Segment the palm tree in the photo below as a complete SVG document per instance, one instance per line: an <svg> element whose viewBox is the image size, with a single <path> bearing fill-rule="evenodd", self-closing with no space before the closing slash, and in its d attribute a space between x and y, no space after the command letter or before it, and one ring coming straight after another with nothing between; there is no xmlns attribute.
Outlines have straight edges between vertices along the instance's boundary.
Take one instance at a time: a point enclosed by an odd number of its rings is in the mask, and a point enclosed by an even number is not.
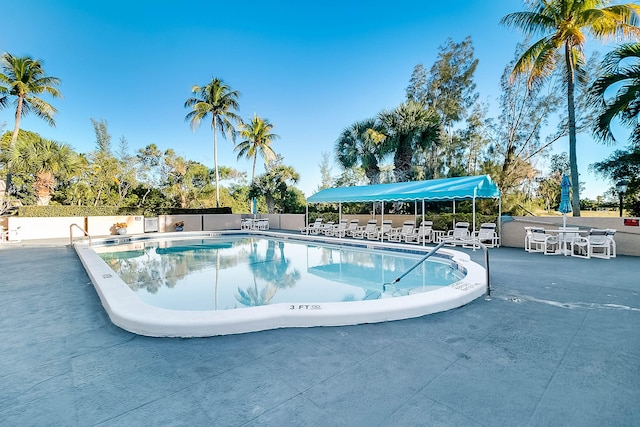
<svg viewBox="0 0 640 427"><path fill-rule="evenodd" d="M256 164L258 153L264 160L267 167L270 161L276 159L276 154L271 147L272 141L279 138L278 135L271 133L273 126L268 119L262 119L255 114L250 123L240 123L240 136L245 139L237 144L234 150L238 152L237 159L240 160L243 156L248 159L253 158L252 175L251 182L254 182Z"/></svg>
<svg viewBox="0 0 640 427"><path fill-rule="evenodd" d="M567 92L569 151L572 187L572 208L574 217L580 215L579 177L577 165L576 148L575 88L576 74L584 60L584 49L587 33L603 41L620 35L627 36L640 34L640 30L637 25L640 6L632 4L624 4L609 6L610 0L539 0L530 2L529 10L509 14L502 18L501 23L508 26L520 28L528 35L542 35L543 37L534 43L523 53L514 66L513 74L529 74L528 82L530 86L551 74L560 59L560 53L564 56L564 74Z"/></svg>
<svg viewBox="0 0 640 427"><path fill-rule="evenodd" d="M193 131L199 126L200 122L210 114L212 119L214 159L216 190L216 207L219 207L219 173L217 157L217 129L222 133L223 137L228 134L235 139L235 132L234 123L240 122L240 117L233 111L239 108L238 102L239 92L231 89L222 79L213 77L210 83L203 86L196 85L192 87L192 92L194 96L188 99L184 104L185 108L193 109L186 115L185 120L190 121Z"/></svg>
<svg viewBox="0 0 640 427"><path fill-rule="evenodd" d="M335 144L335 151L337 160L344 169L348 169L360 164L364 171L365 175L371 184L375 184L379 183L380 175L380 170L379 163L387 153L387 147L385 143L386 137L383 133L383 128L373 117L353 124L343 130Z"/></svg>
<svg viewBox="0 0 640 427"><path fill-rule="evenodd" d="M28 56L22 57L15 57L6 52L2 57L2 72L0 72L0 108L7 105L7 95L16 97L15 123L11 141L11 147L15 145L18 135L21 118L31 111L51 125L55 127L54 115L57 111L53 106L36 96L45 92L54 97L58 97L62 95L55 86L60 85L60 79L52 76L46 76L42 66L42 60L35 60Z"/></svg>
<svg viewBox="0 0 640 427"><path fill-rule="evenodd" d="M299 175L293 167L283 165L281 156L277 156L275 160L265 173L257 177L250 187L249 196L254 197L264 196L267 204L269 214L275 213L276 199L277 195L281 203L280 210L284 211L284 202L286 198L286 194L289 187L288 183L294 184L300 179Z"/></svg>
<svg viewBox="0 0 640 427"><path fill-rule="evenodd" d="M640 146L640 125L638 118L640 111L640 43L629 43L621 46L608 54L603 62L605 74L597 80L591 88L592 102L601 107L602 111L594 125L594 133L600 139L606 142L616 142L611 130L611 122L617 116L625 126L632 128L632 134L630 139L635 145ZM605 92L610 88L614 88L616 92L612 100L606 101Z"/></svg>
<svg viewBox="0 0 640 427"><path fill-rule="evenodd" d="M439 130L439 119L433 111L427 110L423 104L410 99L391 111L384 111L379 114L379 119L383 125L394 154L395 177L398 182L409 180L409 172L413 163L414 153L420 150L425 150L438 144Z"/></svg>
<svg viewBox="0 0 640 427"><path fill-rule="evenodd" d="M35 177L34 187L38 205L47 205L56 186L56 179L66 180L79 174L84 165L83 158L76 153L67 145L38 137L34 139L27 136L21 138L9 152L8 165L12 170L20 171Z"/></svg>

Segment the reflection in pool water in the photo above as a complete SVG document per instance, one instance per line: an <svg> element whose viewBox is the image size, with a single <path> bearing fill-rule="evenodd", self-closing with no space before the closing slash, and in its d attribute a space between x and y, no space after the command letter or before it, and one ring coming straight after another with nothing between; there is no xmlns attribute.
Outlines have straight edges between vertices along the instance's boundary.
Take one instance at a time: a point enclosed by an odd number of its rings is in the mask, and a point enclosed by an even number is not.
<svg viewBox="0 0 640 427"><path fill-rule="evenodd" d="M282 303L317 303L368 300L398 296L434 290L460 280L465 275L449 261L430 259L393 287L383 286L409 269L422 255L303 242L264 237L228 237L191 240L138 242L133 249L123 251L121 247L101 247L96 249L100 256L144 302L154 306L178 310L222 310Z"/></svg>

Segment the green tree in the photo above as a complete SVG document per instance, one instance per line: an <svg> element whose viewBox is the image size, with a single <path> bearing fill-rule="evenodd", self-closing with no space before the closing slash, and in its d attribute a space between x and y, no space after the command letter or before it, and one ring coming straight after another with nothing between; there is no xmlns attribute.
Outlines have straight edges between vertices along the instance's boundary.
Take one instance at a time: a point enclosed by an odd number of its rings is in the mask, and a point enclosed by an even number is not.
<svg viewBox="0 0 640 427"><path fill-rule="evenodd" d="M473 78L479 61L474 56L473 44L470 37L466 37L462 42L456 43L449 39L439 48L438 57L427 74L420 63L414 70L407 91L407 99L422 103L428 109L437 113L441 120L442 130L440 134L441 142L432 146L427 160L426 177L433 177L450 168L447 174L453 176L464 173L468 166L460 163L469 151L466 140L454 135L454 125L464 120L469 114L469 110L479 98Z"/></svg>
<svg viewBox="0 0 640 427"><path fill-rule="evenodd" d="M267 204L268 213L284 212L285 201L287 198L287 191L290 185L295 184L299 179L299 175L293 167L282 164L282 156L277 156L264 174L257 177L251 185L249 193L250 197L257 197L264 196Z"/></svg>
<svg viewBox="0 0 640 427"><path fill-rule="evenodd" d="M115 158L118 166L117 171L114 177L114 187L117 199L116 206L134 206L137 202L137 195L132 194L130 191L138 185L137 177L138 173L137 157L130 154L127 138L121 136Z"/></svg>
<svg viewBox="0 0 640 427"><path fill-rule="evenodd" d="M564 74L567 93L567 111L572 189L572 208L574 216L580 216L579 179L576 151L575 87L576 83L576 72L584 63L584 46L589 33L596 38L604 40L620 35L628 36L640 34L637 24L640 6L632 4L611 5L609 0L591 0L587 1L567 0L540 0L530 2L528 10L509 14L502 18L501 23L508 26L520 28L528 35L542 35L542 38L534 42L522 55L514 66L513 74L527 74L529 86L549 76L560 60L560 52L564 58Z"/></svg>
<svg viewBox="0 0 640 427"><path fill-rule="evenodd" d="M169 196L174 198L179 206L183 208L206 207L201 198L207 194L210 187L209 182L209 171L205 166L199 163L184 159L183 157L177 155L173 150L170 149L165 151L164 157L166 177L166 182L165 191Z"/></svg>
<svg viewBox="0 0 640 427"><path fill-rule="evenodd" d="M552 87L541 85L527 86L527 76L520 74L511 76L511 72L517 60L522 55L523 45L516 46L515 58L505 68L500 81L501 87L501 93L499 101L499 107L500 114L490 127L491 142L488 152L490 156L490 161L495 163L497 167L492 172L492 177L503 192L517 192L526 181L532 182L536 178L537 173L532 164L533 159L544 152L555 139L548 141L544 146L541 142L541 129L548 124L549 117L557 110L561 101L560 95Z"/></svg>
<svg viewBox="0 0 640 427"><path fill-rule="evenodd" d="M303 192L299 189L293 186L288 186L285 194L285 198L282 202L283 206L283 213L305 213L306 203L306 198Z"/></svg>
<svg viewBox="0 0 640 427"><path fill-rule="evenodd" d="M330 152L321 152L321 160L318 165L320 168L321 184L314 190L317 192L322 190L328 188L332 187L333 182L331 174L330 157Z"/></svg>
<svg viewBox="0 0 640 427"><path fill-rule="evenodd" d="M55 98L62 96L56 87L61 83L59 78L46 75L43 67L43 63L40 59L35 60L28 56L22 57L15 57L6 52L2 57L2 72L0 72L0 108L8 104L7 96L15 97L15 123L10 146L16 145L21 118L31 112L51 125L55 126L54 116L57 111L52 105L37 96L46 92Z"/></svg>
<svg viewBox="0 0 640 427"><path fill-rule="evenodd" d="M243 157L249 159L253 159L252 170L252 175L251 182L254 182L256 164L258 153L264 159L266 166L277 157L271 146L272 142L280 137L272 132L273 126L268 119L263 119L254 114L253 119L248 123L240 123L240 136L244 139L237 144L234 150L238 152L237 157L238 161Z"/></svg>
<svg viewBox="0 0 640 427"><path fill-rule="evenodd" d="M537 194L544 200L546 210L549 211L553 208L557 208L560 204L561 190L561 183L562 177L569 168L569 162L567 153L562 153L560 154L555 154L551 156L549 171L548 176L538 182Z"/></svg>
<svg viewBox="0 0 640 427"><path fill-rule="evenodd" d="M33 177L33 189L38 205L48 205L58 181L65 181L80 174L83 167L83 160L68 145L45 139L36 134L20 131L20 136L14 146L9 150L7 162L9 169L18 174L27 174Z"/></svg>
<svg viewBox="0 0 640 427"><path fill-rule="evenodd" d="M91 118L91 122L94 128L94 132L96 136L96 149L89 154L90 167L87 173L87 180L93 190L94 195L93 206L108 205L112 206L117 205L118 199L116 188L117 178L120 171L120 165L117 159L113 155L111 151L111 136L108 130L108 126L106 121L102 119L98 120Z"/></svg>
<svg viewBox="0 0 640 427"><path fill-rule="evenodd" d="M630 210L632 215L636 216L640 215L640 199L638 196L640 193L640 144L630 144L629 148L622 150L616 150L607 158L590 166L595 171L602 176L607 178L613 182L624 179L628 181L628 189L625 195L625 204Z"/></svg>
<svg viewBox="0 0 640 427"><path fill-rule="evenodd" d="M414 153L432 150L438 145L439 129L439 120L436 114L431 110L426 109L423 104L409 100L400 105L394 110L381 112L378 117L385 130L389 150L394 153L394 173L397 182L408 181L414 178L410 173L413 163Z"/></svg>
<svg viewBox="0 0 640 427"><path fill-rule="evenodd" d="M466 114L467 109L473 105L478 98L473 77L479 61L474 56L474 50L471 38L467 36L461 43L454 43L451 39L447 39L444 46L440 46L437 60L433 65L430 71L429 77L426 82L427 90L423 97L418 98L418 102L423 102L441 115L444 126L449 129L453 123L460 121Z"/></svg>
<svg viewBox="0 0 640 427"><path fill-rule="evenodd" d="M358 166L355 166L347 168L343 168L340 174L336 177L334 182L336 187L342 187L362 185L366 185L367 181L364 169Z"/></svg>
<svg viewBox="0 0 640 427"><path fill-rule="evenodd" d="M335 149L336 157L340 165L346 170L356 166L360 166L371 184L375 184L379 183L380 173L380 168L379 164L388 152L388 148L385 142L384 128L373 117L353 124L342 131L335 144Z"/></svg>
<svg viewBox="0 0 640 427"><path fill-rule="evenodd" d="M489 145L490 141L488 137L487 126L487 106L483 104L475 103L468 117L466 128L460 131L460 140L465 141L466 149L466 160L459 166L464 167L462 175L468 175L472 176L478 173L480 163L483 150Z"/></svg>
<svg viewBox="0 0 640 427"><path fill-rule="evenodd" d="M155 189L159 189L162 184L162 162L163 154L156 144L150 144L143 148L138 150L136 157L138 166L137 171L137 178L140 183L137 192L139 193L138 202L139 207L144 205L149 194Z"/></svg>
<svg viewBox="0 0 640 427"><path fill-rule="evenodd" d="M193 97L189 98L184 104L185 108L191 108L191 111L186 115L185 119L190 122L192 129L195 130L203 119L210 115L212 120L214 161L215 177L216 207L219 207L219 175L217 155L217 133L218 129L222 134L224 138L227 133L233 139L235 135L234 123L240 122L240 117L234 112L239 109L238 98L241 94L237 91L232 89L220 78L213 77L211 81L203 86L194 85L192 88Z"/></svg>
<svg viewBox="0 0 640 427"><path fill-rule="evenodd" d="M612 143L616 141L611 129L612 122L617 118L625 126L631 129L630 142L636 146L640 146L640 123L638 119L640 111L640 43L632 43L622 45L607 55L603 61L604 75L597 79L591 89L591 102L600 108L600 114L593 127L594 134L602 141ZM607 99L605 94L610 90L616 92L612 98Z"/></svg>
<svg viewBox="0 0 640 427"><path fill-rule="evenodd" d="M633 215L640 215L640 200L637 196L640 192L640 125L638 121L640 109L640 43L633 43L620 46L605 57L604 64L605 74L599 78L591 88L592 97L590 101L600 107L600 115L594 126L594 134L601 140L607 142L616 142L611 129L611 122L617 118L625 126L631 129L628 148L621 150L617 150L608 158L596 163L591 166L595 171L615 182L623 179L628 181L628 189L625 195L625 202ZM609 90L614 91L614 96L606 100L606 94Z"/></svg>
<svg viewBox="0 0 640 427"><path fill-rule="evenodd" d="M427 74L424 68L423 64L417 64L414 68L410 80L409 85L406 89L406 95L407 99L413 101L426 103L427 97Z"/></svg>

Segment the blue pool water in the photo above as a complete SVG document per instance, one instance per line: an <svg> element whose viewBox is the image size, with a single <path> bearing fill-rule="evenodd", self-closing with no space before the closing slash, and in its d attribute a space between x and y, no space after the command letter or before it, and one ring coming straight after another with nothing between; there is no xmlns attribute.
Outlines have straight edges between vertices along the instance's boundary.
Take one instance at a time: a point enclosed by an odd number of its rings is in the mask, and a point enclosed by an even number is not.
<svg viewBox="0 0 640 427"><path fill-rule="evenodd" d="M395 252L257 236L225 236L220 238L158 241L142 241L126 247L106 246L95 248L99 255L144 302L157 307L178 310L221 310L284 303L291 304L359 301L380 299L432 291L459 281L465 274L448 259L432 257L395 285L387 285L413 266L424 255L401 252Z"/></svg>

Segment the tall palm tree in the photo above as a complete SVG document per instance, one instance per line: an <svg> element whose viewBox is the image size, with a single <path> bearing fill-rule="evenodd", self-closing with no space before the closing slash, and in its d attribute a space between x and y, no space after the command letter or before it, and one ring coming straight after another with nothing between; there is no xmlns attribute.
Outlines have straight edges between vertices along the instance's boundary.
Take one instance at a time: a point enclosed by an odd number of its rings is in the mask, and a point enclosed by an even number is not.
<svg viewBox="0 0 640 427"><path fill-rule="evenodd" d="M379 119L385 128L386 133L394 153L394 174L398 182L410 180L409 172L413 163L414 153L420 150L425 150L437 144L439 135L439 119L433 111L426 109L424 105L412 100L408 100L392 111L384 111L379 114Z"/></svg>
<svg viewBox="0 0 640 427"><path fill-rule="evenodd" d="M622 45L607 55L603 62L605 74L596 80L591 89L592 102L603 109L594 125L594 134L605 142L616 142L611 130L611 123L614 118L619 118L624 126L632 128L631 142L640 147L640 124L638 120L640 113L640 43L632 43ZM615 96L608 101L605 97L605 92L610 88L615 89Z"/></svg>
<svg viewBox="0 0 640 427"><path fill-rule="evenodd" d="M253 158L252 173L251 183L254 181L256 164L258 153L264 160L267 167L270 161L275 159L276 155L271 146L272 141L279 138L278 135L271 133L273 126L268 119L263 119L254 114L253 119L248 123L240 123L240 136L245 139L238 143L234 150L238 152L237 159L239 160L243 157L249 159Z"/></svg>
<svg viewBox="0 0 640 427"><path fill-rule="evenodd" d="M620 35L625 36L640 35L640 30L637 26L640 6L633 4L624 4L609 6L611 0L538 0L529 2L530 7L527 11L511 13L502 18L501 23L508 26L520 28L528 35L542 35L542 38L532 44L522 55L516 63L513 70L514 74L529 74L529 86L547 76L555 69L562 53L564 60L564 74L567 92L569 151L572 187L572 208L574 217L580 215L579 177L577 164L576 147L575 88L577 70L584 61L584 47L588 33L598 39L607 40Z"/></svg>
<svg viewBox="0 0 640 427"><path fill-rule="evenodd" d="M379 183L380 175L380 169L379 164L387 153L386 137L380 124L373 117L359 122L354 123L342 131L335 144L335 148L336 158L343 168L347 169L359 164L364 169L365 175L371 184L375 184Z"/></svg>
<svg viewBox="0 0 640 427"><path fill-rule="evenodd" d="M239 123L241 118L233 111L239 109L238 98L241 94L237 91L232 89L220 78L212 77L211 81L203 86L196 85L192 87L192 92L194 96L188 99L184 104L185 108L191 108L191 111L186 115L185 120L190 121L192 129L195 130L203 119L210 115L212 120L214 161L216 188L216 207L219 207L219 173L217 157L217 133L218 129L222 134L224 138L227 133L231 138L235 138L235 133L234 122Z"/></svg>
<svg viewBox="0 0 640 427"><path fill-rule="evenodd" d="M7 96L16 97L15 103L16 107L14 128L11 141L11 147L15 145L20 127L20 119L31 111L51 125L55 127L54 114L58 111L50 104L36 96L46 92L55 98L62 96L56 87L60 82L59 78L46 75L42 67L43 62L37 59L35 60L28 56L22 57L15 57L6 52L2 57L2 72L0 72L0 108L7 105Z"/></svg>

